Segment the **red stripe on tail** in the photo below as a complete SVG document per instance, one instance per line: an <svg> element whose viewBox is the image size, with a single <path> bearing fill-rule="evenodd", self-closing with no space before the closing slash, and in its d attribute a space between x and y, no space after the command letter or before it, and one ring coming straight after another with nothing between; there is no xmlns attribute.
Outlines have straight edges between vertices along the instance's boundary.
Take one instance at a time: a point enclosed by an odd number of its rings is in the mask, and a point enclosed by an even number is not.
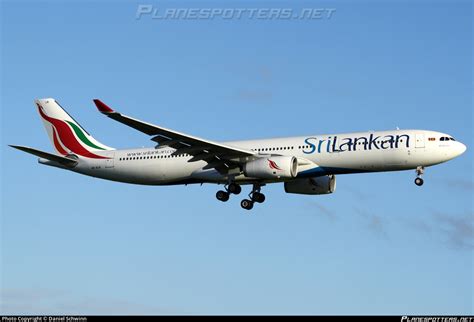
<svg viewBox="0 0 474 322"><path fill-rule="evenodd" d="M58 151L60 153L63 155L67 155L68 154L67 151L65 151L59 141L55 130L53 126L52 130L53 132L53 140L55 147Z"/></svg>
<svg viewBox="0 0 474 322"><path fill-rule="evenodd" d="M46 120L51 123L58 133L62 143L70 150L75 153L81 156L90 158L99 159L109 159L109 158L97 155L92 153L86 149L78 142L69 126L64 122L60 120L47 116L43 111L42 107L38 104L37 104L40 115Z"/></svg>

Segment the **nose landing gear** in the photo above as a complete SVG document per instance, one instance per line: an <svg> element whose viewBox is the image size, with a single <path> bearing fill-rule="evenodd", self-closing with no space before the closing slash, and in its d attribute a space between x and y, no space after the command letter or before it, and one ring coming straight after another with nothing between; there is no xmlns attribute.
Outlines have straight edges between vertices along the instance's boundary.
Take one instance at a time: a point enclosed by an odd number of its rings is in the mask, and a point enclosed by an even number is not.
<svg viewBox="0 0 474 322"><path fill-rule="evenodd" d="M421 177L424 173L424 168L423 166L419 166L416 168L416 172L417 176L414 182L418 186L422 186L424 182L424 181Z"/></svg>

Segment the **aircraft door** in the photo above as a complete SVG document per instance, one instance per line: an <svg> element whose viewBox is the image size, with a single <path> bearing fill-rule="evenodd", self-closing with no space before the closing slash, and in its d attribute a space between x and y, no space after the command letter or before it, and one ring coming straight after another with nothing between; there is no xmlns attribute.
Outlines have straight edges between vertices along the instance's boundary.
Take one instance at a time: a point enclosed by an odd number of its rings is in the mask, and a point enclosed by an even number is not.
<svg viewBox="0 0 474 322"><path fill-rule="evenodd" d="M417 133L415 136L415 147L418 148L425 148L425 137L424 133Z"/></svg>

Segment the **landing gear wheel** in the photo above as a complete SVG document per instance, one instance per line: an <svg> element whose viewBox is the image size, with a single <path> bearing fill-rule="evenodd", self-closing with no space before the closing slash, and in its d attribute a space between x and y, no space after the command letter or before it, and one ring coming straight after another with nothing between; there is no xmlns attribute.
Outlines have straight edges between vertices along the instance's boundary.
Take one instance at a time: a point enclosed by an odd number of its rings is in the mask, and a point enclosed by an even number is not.
<svg viewBox="0 0 474 322"><path fill-rule="evenodd" d="M228 201L229 199L229 193L225 191L221 190L219 190L216 194L216 198L221 201L224 202Z"/></svg>
<svg viewBox="0 0 474 322"><path fill-rule="evenodd" d="M252 201L259 203L263 203L265 200L265 195L262 193L258 192L254 192L252 195Z"/></svg>
<svg viewBox="0 0 474 322"><path fill-rule="evenodd" d="M419 178L414 179L416 180L414 181L417 186L422 186L424 182L424 181L423 179L418 177Z"/></svg>
<svg viewBox="0 0 474 322"><path fill-rule="evenodd" d="M233 194L237 194L236 195L240 194L240 193L242 189L240 185L233 182L229 184L227 188L227 191Z"/></svg>
<svg viewBox="0 0 474 322"><path fill-rule="evenodd" d="M246 199L245 199L241 201L241 207L247 210L251 210L253 207L253 201Z"/></svg>

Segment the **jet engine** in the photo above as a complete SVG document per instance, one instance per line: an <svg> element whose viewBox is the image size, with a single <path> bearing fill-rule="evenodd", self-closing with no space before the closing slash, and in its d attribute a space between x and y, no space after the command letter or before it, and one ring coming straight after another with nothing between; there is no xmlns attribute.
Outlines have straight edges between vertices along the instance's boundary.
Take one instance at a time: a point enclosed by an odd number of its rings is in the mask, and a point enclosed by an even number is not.
<svg viewBox="0 0 474 322"><path fill-rule="evenodd" d="M298 163L297 158L290 156L274 156L272 157L261 158L251 161L247 162L243 167L244 173L247 177L251 177L267 179L292 178L296 177L298 170Z"/></svg>
<svg viewBox="0 0 474 322"><path fill-rule="evenodd" d="M284 188L286 193L303 194L312 195L329 194L334 192L336 188L336 176L334 175L325 176L308 178L295 179L284 183Z"/></svg>

